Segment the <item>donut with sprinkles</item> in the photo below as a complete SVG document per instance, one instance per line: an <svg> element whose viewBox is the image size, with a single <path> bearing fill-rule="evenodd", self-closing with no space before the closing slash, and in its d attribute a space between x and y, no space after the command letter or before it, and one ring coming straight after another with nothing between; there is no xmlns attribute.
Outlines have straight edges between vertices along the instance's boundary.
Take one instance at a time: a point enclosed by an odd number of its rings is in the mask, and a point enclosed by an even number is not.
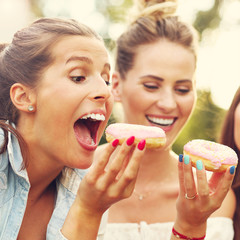
<svg viewBox="0 0 240 240"><path fill-rule="evenodd" d="M200 139L194 139L185 144L183 148L184 155L189 155L190 158L194 167L196 167L196 161L198 160L202 160L206 170L214 172L222 172L226 171L227 168L231 166L236 166L238 162L238 158L236 152L231 148L225 145L221 144L211 141Z"/></svg>

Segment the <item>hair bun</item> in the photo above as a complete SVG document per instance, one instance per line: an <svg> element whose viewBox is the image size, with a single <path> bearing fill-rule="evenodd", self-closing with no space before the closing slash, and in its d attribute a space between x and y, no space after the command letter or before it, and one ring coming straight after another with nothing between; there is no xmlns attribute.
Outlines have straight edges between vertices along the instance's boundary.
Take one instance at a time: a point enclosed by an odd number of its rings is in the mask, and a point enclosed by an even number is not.
<svg viewBox="0 0 240 240"><path fill-rule="evenodd" d="M171 15L175 13L177 9L177 0L135 0L135 5L137 8L137 13L135 17L135 20L140 17L147 16L156 16L165 17Z"/></svg>

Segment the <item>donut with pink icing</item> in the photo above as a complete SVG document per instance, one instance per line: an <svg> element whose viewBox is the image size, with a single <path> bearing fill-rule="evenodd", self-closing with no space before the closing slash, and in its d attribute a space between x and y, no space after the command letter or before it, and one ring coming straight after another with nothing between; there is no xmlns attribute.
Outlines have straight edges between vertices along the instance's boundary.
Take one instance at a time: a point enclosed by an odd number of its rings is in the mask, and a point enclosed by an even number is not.
<svg viewBox="0 0 240 240"><path fill-rule="evenodd" d="M184 154L189 156L191 158L192 164L195 168L196 166L196 161L198 160L202 160L206 170L214 172L221 172L226 171L226 169L230 166L236 166L238 162L238 158L236 152L231 148L222 144L206 140L198 139L196 139L191 141L184 145L183 150L184 148Z"/></svg>
<svg viewBox="0 0 240 240"><path fill-rule="evenodd" d="M107 142L111 142L115 139L119 139L119 143L120 145L127 139L132 136L135 136L135 143L134 141L135 145L143 139L147 140L146 141L146 147L149 148L159 148L164 146L166 142L166 136L164 131L160 128L152 126L146 126L134 124L118 123L113 123L115 124L110 124L106 129L105 131L106 137Z"/></svg>

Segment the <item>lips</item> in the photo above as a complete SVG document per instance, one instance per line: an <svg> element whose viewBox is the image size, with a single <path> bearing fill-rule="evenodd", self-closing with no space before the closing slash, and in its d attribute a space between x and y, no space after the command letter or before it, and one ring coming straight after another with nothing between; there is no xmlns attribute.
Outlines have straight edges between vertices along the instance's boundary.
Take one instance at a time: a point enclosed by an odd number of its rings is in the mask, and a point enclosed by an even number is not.
<svg viewBox="0 0 240 240"><path fill-rule="evenodd" d="M88 114L77 120L74 124L74 130L76 138L79 144L84 148L91 151L96 149L97 147L97 135L100 123L105 120L105 116L102 114L97 114L91 113L93 114Z"/></svg>

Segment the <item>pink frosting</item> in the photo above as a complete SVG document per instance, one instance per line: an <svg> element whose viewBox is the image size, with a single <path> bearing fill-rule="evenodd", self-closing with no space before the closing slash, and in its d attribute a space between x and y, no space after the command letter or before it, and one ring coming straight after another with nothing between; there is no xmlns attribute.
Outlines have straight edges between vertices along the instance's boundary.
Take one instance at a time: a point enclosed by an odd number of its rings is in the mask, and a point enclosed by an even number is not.
<svg viewBox="0 0 240 240"><path fill-rule="evenodd" d="M113 123L115 124L110 124L106 129L106 133L107 133L117 138L127 138L131 136L136 136L134 137L144 139L147 138L165 138L166 136L164 130L163 130L160 128L152 126L146 126L133 124L119 123Z"/></svg>
<svg viewBox="0 0 240 240"><path fill-rule="evenodd" d="M196 139L191 141L184 145L184 151L188 152L190 154L210 160L216 167L216 169L220 167L223 164L232 165L236 165L238 161L238 159L237 155L233 149L227 146L217 143L210 141L198 139Z"/></svg>

